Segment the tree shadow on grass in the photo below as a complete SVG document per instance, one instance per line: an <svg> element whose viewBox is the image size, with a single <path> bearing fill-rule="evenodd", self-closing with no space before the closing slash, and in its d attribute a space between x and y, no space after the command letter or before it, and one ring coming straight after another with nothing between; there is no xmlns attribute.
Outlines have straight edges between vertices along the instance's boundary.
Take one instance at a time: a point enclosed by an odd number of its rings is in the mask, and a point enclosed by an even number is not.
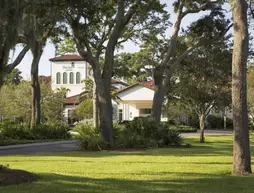
<svg viewBox="0 0 254 193"><path fill-rule="evenodd" d="M153 172L151 173L144 173L139 175L137 180L109 178L100 178L100 179L78 176L72 176L57 174L40 174L40 180L33 184L0 188L1 193L12 193L16 192L29 193L71 193L75 192L86 193L119 193L123 192L130 193L139 193L143 192L150 193L177 193L240 193L238 192L252 193L254 188L254 182L253 184L254 177L237 177L223 174L217 175L198 173L181 173L159 172L155 174L162 179L153 179ZM174 178L169 176L172 175L178 175Z"/></svg>

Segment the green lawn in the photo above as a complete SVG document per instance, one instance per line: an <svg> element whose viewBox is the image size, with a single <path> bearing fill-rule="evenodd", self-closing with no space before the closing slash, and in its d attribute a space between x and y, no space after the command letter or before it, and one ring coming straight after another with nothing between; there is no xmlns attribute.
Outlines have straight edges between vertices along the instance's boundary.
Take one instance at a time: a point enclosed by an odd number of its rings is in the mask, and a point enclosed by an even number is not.
<svg viewBox="0 0 254 193"><path fill-rule="evenodd" d="M0 193L74 193L72 192L87 193L93 192L100 193L114 193L118 192L139 193L168 192L177 193L253 193L254 189L254 177L236 177L230 175L232 164L232 136L206 137L207 143L203 145L197 144L198 138L195 138L186 140L194 146L191 148L183 148L155 149L146 151L125 153L113 152L77 152L53 154L43 154L32 156L12 156L0 157L0 163L8 164L11 168L22 169L36 173L40 176L40 180L36 183L0 188ZM254 153L254 147L252 147L252 153ZM254 135L251 140L254 142Z"/></svg>

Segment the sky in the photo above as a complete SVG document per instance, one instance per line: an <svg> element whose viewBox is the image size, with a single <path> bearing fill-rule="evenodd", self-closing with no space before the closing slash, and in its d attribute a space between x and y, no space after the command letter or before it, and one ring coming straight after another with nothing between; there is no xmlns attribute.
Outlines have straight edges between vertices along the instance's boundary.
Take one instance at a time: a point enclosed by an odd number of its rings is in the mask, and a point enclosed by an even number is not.
<svg viewBox="0 0 254 193"><path fill-rule="evenodd" d="M48 42L44 49L44 51L39 64L39 75L43 75L48 76L50 75L50 63L49 59L55 57L55 50L54 45L49 42ZM30 80L30 73L31 63L33 58L31 52L29 51L19 65L18 68L22 73L23 78L27 80ZM201 12L198 14L192 14L188 15L183 19L182 24L181 26L184 27L188 26L191 22L195 21L203 15L205 15L205 12ZM167 9L171 15L170 18L171 23L174 23L176 19L176 16L173 11L172 6L172 0L161 0L162 3L166 3L167 5ZM139 51L139 47L131 42L128 42L124 44L123 52L128 52L132 52L131 53ZM14 54L11 54L10 60L16 59L15 58L15 56L20 52L21 48L22 47L17 47L15 50ZM170 27L167 31L167 34L169 37L172 32L173 27ZM224 7L228 10L228 6Z"/></svg>

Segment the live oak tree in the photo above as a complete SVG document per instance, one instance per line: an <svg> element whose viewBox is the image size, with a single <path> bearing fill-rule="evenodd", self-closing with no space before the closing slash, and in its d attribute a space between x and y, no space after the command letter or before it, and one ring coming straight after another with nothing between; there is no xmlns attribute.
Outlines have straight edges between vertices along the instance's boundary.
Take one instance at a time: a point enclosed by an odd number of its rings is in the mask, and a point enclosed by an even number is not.
<svg viewBox="0 0 254 193"><path fill-rule="evenodd" d="M174 92L172 94L178 97L180 102L188 109L193 112L197 114L199 118L200 134L200 142L203 143L205 142L204 135L205 124L206 118L209 114L212 109L217 108L230 106L231 102L231 62L232 54L230 49L224 41L218 41L214 44L205 44L201 47L193 52L191 56L186 57L176 69L176 73L174 75L178 78L173 88Z"/></svg>
<svg viewBox="0 0 254 193"><path fill-rule="evenodd" d="M114 76L122 79L129 84L133 84L137 82L147 81L148 80L152 78L153 74L153 63L154 61L149 58L149 53L151 53L150 50L146 49L142 49L142 46L140 51L135 53L125 53L117 54L115 58L115 61Z"/></svg>
<svg viewBox="0 0 254 193"><path fill-rule="evenodd" d="M41 96L40 85L38 77L39 69L39 63L43 52L43 48L44 48L48 39L52 33L55 27L57 22L61 20L61 9L57 6L53 6L53 0L36 0L31 5L26 7L25 11L25 15L23 21L23 32L24 30L23 40L31 49L33 55L33 59L31 65L31 75L32 97L32 111L31 120L30 124L31 128L35 125L40 124L41 120L41 108L40 104Z"/></svg>
<svg viewBox="0 0 254 193"><path fill-rule="evenodd" d="M0 114L6 119L18 119L28 124L30 123L31 117L32 96L31 93L31 82L21 79L19 84L12 84L8 82L5 83L0 90ZM41 87L41 118L43 122L50 121L48 122L57 121L62 121L62 105L64 102L64 98L61 97L63 93L59 92L53 92L49 84L42 81L40 81Z"/></svg>
<svg viewBox="0 0 254 193"><path fill-rule="evenodd" d="M253 63L252 65L248 67L247 80L247 97L248 101L247 99L248 105L248 113L250 121L250 122L254 123L254 70Z"/></svg>
<svg viewBox="0 0 254 193"><path fill-rule="evenodd" d="M162 56L161 62L155 66L154 73L153 77L155 82L155 91L153 101L152 111L152 115L156 122L160 121L163 104L164 99L166 95L169 91L169 86L171 77L175 67L180 61L198 46L199 40L203 38L202 34L199 38L193 40L192 45L182 52L177 54L176 50L178 37L181 26L182 21L187 15L195 13L199 13L200 11L211 10L219 8L223 1L217 0L219 1L205 0L176 0L173 5L176 16L176 22L174 23L173 30L172 34L168 43L166 52Z"/></svg>
<svg viewBox="0 0 254 193"><path fill-rule="evenodd" d="M115 1L83 1L76 4L73 2L73 9L69 9L67 16L67 20L71 28L79 54L91 65L98 95L100 118L100 128L105 141L112 147L114 143L112 125L112 105L110 93L111 83L111 79L114 68L114 61L115 49L122 43L132 39L138 38L148 33L152 33L166 25L164 21L168 19L168 14L163 10L164 6L157 0L129 0L127 1L121 0ZM100 64L100 60L102 57L103 65Z"/></svg>
<svg viewBox="0 0 254 193"><path fill-rule="evenodd" d="M247 15L248 5L246 0L231 0L230 2L233 15L234 29L234 45L232 67L232 98L233 120L234 134L233 157L233 169L232 173L235 175L249 175L252 173L251 166L250 145L249 138L248 122L247 103L247 97L246 93L247 87L246 79L247 69L247 62L249 45L249 41L248 24Z"/></svg>
<svg viewBox="0 0 254 193"><path fill-rule="evenodd" d="M20 84L16 85L12 84L5 84L1 87L0 94L0 102L1 116L2 116L6 119L21 119L25 122L29 123L30 122L31 112L31 99L30 82L22 80Z"/></svg>
<svg viewBox="0 0 254 193"><path fill-rule="evenodd" d="M3 84L3 80L6 74L10 73L22 60L29 49L29 47L25 45L24 46L13 61L13 62L8 64L10 51L14 49L17 44L21 43L19 38L20 34L20 25L24 12L25 7L26 7L29 0L2 0L0 3L0 26L1 24L0 33L0 84L1 86Z"/></svg>

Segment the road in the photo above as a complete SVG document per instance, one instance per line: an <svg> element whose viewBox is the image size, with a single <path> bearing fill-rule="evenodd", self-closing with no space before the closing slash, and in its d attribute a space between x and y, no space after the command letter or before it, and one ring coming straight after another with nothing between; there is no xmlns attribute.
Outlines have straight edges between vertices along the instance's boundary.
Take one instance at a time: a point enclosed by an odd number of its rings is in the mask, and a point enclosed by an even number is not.
<svg viewBox="0 0 254 193"><path fill-rule="evenodd" d="M205 130L205 135L228 135L233 134L233 132L228 130ZM184 137L199 136L200 132L199 129L197 132L193 133L183 133L180 135Z"/></svg>
<svg viewBox="0 0 254 193"><path fill-rule="evenodd" d="M27 155L32 154L34 155L42 153L55 152L62 152L75 151L80 150L79 146L78 145L78 141L74 140L70 140L68 141L64 141L52 142L42 143L30 144L16 145L6 146L0 147L0 156L7 155L5 156L12 155ZM227 135L232 134L232 131L212 130L205 130L205 135ZM199 134L199 130L198 132L192 133L182 133L181 135L184 137L198 136Z"/></svg>
<svg viewBox="0 0 254 193"><path fill-rule="evenodd" d="M35 154L51 152L60 152L75 151L80 149L78 145L78 141L74 140L70 140L72 141L60 141L56 142L40 143L33 144L17 145L6 146L0 147L0 156L3 155L20 155Z"/></svg>

